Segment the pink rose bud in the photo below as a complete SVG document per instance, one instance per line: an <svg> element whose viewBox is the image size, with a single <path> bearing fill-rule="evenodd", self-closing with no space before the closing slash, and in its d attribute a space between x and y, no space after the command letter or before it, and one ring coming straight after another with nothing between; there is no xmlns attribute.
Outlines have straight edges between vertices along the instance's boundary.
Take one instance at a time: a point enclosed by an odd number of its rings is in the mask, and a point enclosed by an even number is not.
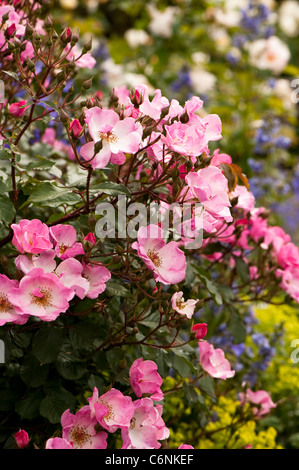
<svg viewBox="0 0 299 470"><path fill-rule="evenodd" d="M196 338L197 339L201 339L205 337L207 333L207 324L203 323L201 323L193 325L192 330L192 332L195 332Z"/></svg>
<svg viewBox="0 0 299 470"><path fill-rule="evenodd" d="M98 91L93 95L100 100L104 99L103 98L103 92L99 90L100 91Z"/></svg>
<svg viewBox="0 0 299 470"><path fill-rule="evenodd" d="M6 30L5 34L7 38L11 38L15 33L16 31L16 27L15 23L12 23Z"/></svg>
<svg viewBox="0 0 299 470"><path fill-rule="evenodd" d="M71 123L69 128L70 132L73 136L73 137L78 138L82 133L83 128L82 127L78 119L74 119Z"/></svg>
<svg viewBox="0 0 299 470"><path fill-rule="evenodd" d="M131 103L132 101L133 105L137 105L138 106L143 102L143 98L138 90L135 90L131 97Z"/></svg>
<svg viewBox="0 0 299 470"><path fill-rule="evenodd" d="M93 233L91 232L89 233L88 233L84 239L84 241L88 241L89 242L93 245L97 244L96 243L96 239Z"/></svg>
<svg viewBox="0 0 299 470"><path fill-rule="evenodd" d="M178 449L194 449L194 447L190 445L186 444L183 444L179 446Z"/></svg>
<svg viewBox="0 0 299 470"><path fill-rule="evenodd" d="M27 432L25 430L21 430L14 434L14 435L16 442L19 448L24 448L28 445L29 441L29 437Z"/></svg>
<svg viewBox="0 0 299 470"><path fill-rule="evenodd" d="M12 116L17 117L21 117L25 112L28 107L30 107L30 105L27 105L26 107L26 100L23 100L16 103L11 104L9 108L9 112Z"/></svg>

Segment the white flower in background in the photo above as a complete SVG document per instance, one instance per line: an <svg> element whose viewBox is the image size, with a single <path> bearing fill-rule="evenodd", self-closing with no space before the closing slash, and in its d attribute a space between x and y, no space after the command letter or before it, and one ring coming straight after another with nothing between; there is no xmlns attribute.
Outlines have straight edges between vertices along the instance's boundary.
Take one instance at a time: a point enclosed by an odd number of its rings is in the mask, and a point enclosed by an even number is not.
<svg viewBox="0 0 299 470"><path fill-rule="evenodd" d="M287 45L276 36L272 36L267 39L260 39L253 42L247 45L251 64L256 67L263 70L271 70L274 74L278 74L282 72L286 67L291 56L290 51Z"/></svg>
<svg viewBox="0 0 299 470"><path fill-rule="evenodd" d="M144 30L140 29L129 29L125 32L124 36L128 44L131 48L136 48L140 46L147 45L149 45L152 41L152 39Z"/></svg>
<svg viewBox="0 0 299 470"><path fill-rule="evenodd" d="M293 90L290 85L290 81L286 79L277 79L274 86L273 91L276 96L282 100L284 107L284 108L289 109L295 106L291 99L291 95L293 92Z"/></svg>
<svg viewBox="0 0 299 470"><path fill-rule="evenodd" d="M151 18L151 21L149 25L149 30L155 35L167 38L171 37L172 33L172 29L176 16L180 11L178 7L169 6L163 11L156 8L153 4L149 4L147 7L148 12Z"/></svg>
<svg viewBox="0 0 299 470"><path fill-rule="evenodd" d="M208 63L210 59L210 57L209 55L202 52L194 52L191 57L192 57L192 61L196 64L201 64Z"/></svg>
<svg viewBox="0 0 299 470"><path fill-rule="evenodd" d="M69 9L74 9L78 7L79 5L79 1L77 0L60 0L60 4L62 8Z"/></svg>
<svg viewBox="0 0 299 470"><path fill-rule="evenodd" d="M279 25L282 30L287 36L294 37L299 34L299 3L295 0L288 0L281 4L279 11Z"/></svg>
<svg viewBox="0 0 299 470"><path fill-rule="evenodd" d="M130 89L133 88L142 83L149 87L151 93L154 89L149 83L146 77L141 74L137 74L125 69L121 64L117 64L110 58L102 63L102 68L104 72L106 79L110 88L119 88L125 85Z"/></svg>
<svg viewBox="0 0 299 470"><path fill-rule="evenodd" d="M222 3L222 7L216 7L213 12L214 20L219 24L224 26L228 28L238 26L242 16L241 13L241 9L248 7L248 0L230 0Z"/></svg>
<svg viewBox="0 0 299 470"><path fill-rule="evenodd" d="M217 47L220 51L226 51L228 47L229 47L231 43L231 39L224 27L223 29L216 25L212 25L208 27L208 35L215 43Z"/></svg>
<svg viewBox="0 0 299 470"><path fill-rule="evenodd" d="M190 69L190 76L193 88L195 93L199 95L203 94L207 94L215 88L216 80L216 76L205 70L199 66L196 66Z"/></svg>

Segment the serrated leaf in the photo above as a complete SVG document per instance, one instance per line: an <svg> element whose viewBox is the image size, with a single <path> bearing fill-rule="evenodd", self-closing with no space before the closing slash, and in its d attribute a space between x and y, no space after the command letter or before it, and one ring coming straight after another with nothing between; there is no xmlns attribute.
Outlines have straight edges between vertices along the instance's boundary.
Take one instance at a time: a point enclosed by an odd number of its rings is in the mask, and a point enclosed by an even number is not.
<svg viewBox="0 0 299 470"><path fill-rule="evenodd" d="M123 194L128 195L126 196L131 197L131 194L129 190L126 186L112 182L107 181L99 184L91 188L91 192L102 192L105 194L112 196L117 196Z"/></svg>
<svg viewBox="0 0 299 470"><path fill-rule="evenodd" d="M74 405L74 398L72 394L63 388L61 387L54 390L48 390L47 395L43 400L40 405L40 414L54 424L59 423L61 419L61 416L66 409L71 409Z"/></svg>

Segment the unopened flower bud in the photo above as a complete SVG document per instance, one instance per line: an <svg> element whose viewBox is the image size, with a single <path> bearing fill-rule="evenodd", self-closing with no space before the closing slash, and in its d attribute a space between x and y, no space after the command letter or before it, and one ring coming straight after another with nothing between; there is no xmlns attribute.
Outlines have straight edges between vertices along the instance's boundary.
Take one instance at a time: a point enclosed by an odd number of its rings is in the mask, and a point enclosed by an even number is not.
<svg viewBox="0 0 299 470"><path fill-rule="evenodd" d="M64 124L66 124L69 120L69 118L65 111L62 109L61 109L59 114L61 122Z"/></svg>
<svg viewBox="0 0 299 470"><path fill-rule="evenodd" d="M84 241L86 241L92 244L93 247L96 243L96 240L95 235L91 232L90 232L85 236Z"/></svg>
<svg viewBox="0 0 299 470"><path fill-rule="evenodd" d="M188 123L189 121L189 117L187 111L185 111L180 117L180 122L184 124Z"/></svg>
<svg viewBox="0 0 299 470"><path fill-rule="evenodd" d="M6 29L5 33L5 37L8 39L12 38L14 35L16 31L16 27L15 23L13 23Z"/></svg>
<svg viewBox="0 0 299 470"><path fill-rule="evenodd" d="M205 323L201 323L193 325L192 330L192 332L195 332L195 335L196 339L201 339L205 337L207 333L207 324Z"/></svg>
<svg viewBox="0 0 299 470"><path fill-rule="evenodd" d="M14 434L14 435L16 442L19 448L22 448L20 449L27 447L28 444L30 440L28 434L25 430L21 430Z"/></svg>
<svg viewBox="0 0 299 470"><path fill-rule="evenodd" d="M70 28L68 27L64 29L60 36L60 40L65 44L67 44L71 42L72 38L72 32Z"/></svg>
<svg viewBox="0 0 299 470"><path fill-rule="evenodd" d="M25 37L32 37L33 34L33 30L34 31L32 27L28 22L26 25L25 33Z"/></svg>
<svg viewBox="0 0 299 470"><path fill-rule="evenodd" d="M30 107L30 105L26 105L28 101L24 100L23 100L16 103L11 104L9 108L9 112L12 116L17 117L21 117L25 112L28 107Z"/></svg>
<svg viewBox="0 0 299 470"><path fill-rule="evenodd" d="M9 18L9 12L5 13L2 17L2 24L4 24Z"/></svg>
<svg viewBox="0 0 299 470"><path fill-rule="evenodd" d="M92 38L91 38L83 44L83 46L82 53L85 54L91 50L92 48Z"/></svg>
<svg viewBox="0 0 299 470"><path fill-rule="evenodd" d="M74 32L73 30L71 42L71 46L74 46L79 40L79 32L80 31L76 30Z"/></svg>
<svg viewBox="0 0 299 470"><path fill-rule="evenodd" d="M93 77L91 77L91 78L87 80L84 82L83 83L81 88L85 91L91 88L92 84Z"/></svg>
<svg viewBox="0 0 299 470"><path fill-rule="evenodd" d="M71 134L74 138L78 138L82 135L82 131L83 131L82 127L78 119L74 119L71 123L69 129L69 130Z"/></svg>
<svg viewBox="0 0 299 470"><path fill-rule="evenodd" d="M53 23L51 18L49 17L48 16L44 22L44 26L46 30L47 31L51 31L51 30L53 27Z"/></svg>

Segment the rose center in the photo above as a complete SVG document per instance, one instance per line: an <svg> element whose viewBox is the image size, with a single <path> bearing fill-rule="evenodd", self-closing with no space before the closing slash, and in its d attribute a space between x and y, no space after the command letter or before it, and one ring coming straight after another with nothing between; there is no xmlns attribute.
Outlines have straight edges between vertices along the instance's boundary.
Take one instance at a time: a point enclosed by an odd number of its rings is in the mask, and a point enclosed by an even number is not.
<svg viewBox="0 0 299 470"><path fill-rule="evenodd" d="M111 131L107 132L99 132L99 137L103 140L107 141L109 143L115 143L119 140L118 139Z"/></svg>
<svg viewBox="0 0 299 470"><path fill-rule="evenodd" d="M1 293L0 296L0 312L4 313L13 308L9 301L8 300L7 295L3 293Z"/></svg>
<svg viewBox="0 0 299 470"><path fill-rule="evenodd" d="M75 426L73 427L72 427L69 434L69 438L71 442L73 442L74 449L75 448L79 448L83 446L90 438L90 436L85 427L79 426Z"/></svg>
<svg viewBox="0 0 299 470"><path fill-rule="evenodd" d="M104 422L106 422L115 417L115 414L114 414L112 405L105 402L101 400L100 403L101 403L106 407L108 408L108 413L102 418Z"/></svg>
<svg viewBox="0 0 299 470"><path fill-rule="evenodd" d="M52 296L51 293L50 289L44 288L39 288L34 290L31 294L34 303L41 307L46 307L50 305L51 305Z"/></svg>
<svg viewBox="0 0 299 470"><path fill-rule="evenodd" d="M156 250L148 250L147 253L147 255L151 260L156 267L160 267L162 263L162 261L158 254L158 251Z"/></svg>
<svg viewBox="0 0 299 470"><path fill-rule="evenodd" d="M69 247L68 245L60 244L59 247L59 254L60 256L66 252Z"/></svg>

